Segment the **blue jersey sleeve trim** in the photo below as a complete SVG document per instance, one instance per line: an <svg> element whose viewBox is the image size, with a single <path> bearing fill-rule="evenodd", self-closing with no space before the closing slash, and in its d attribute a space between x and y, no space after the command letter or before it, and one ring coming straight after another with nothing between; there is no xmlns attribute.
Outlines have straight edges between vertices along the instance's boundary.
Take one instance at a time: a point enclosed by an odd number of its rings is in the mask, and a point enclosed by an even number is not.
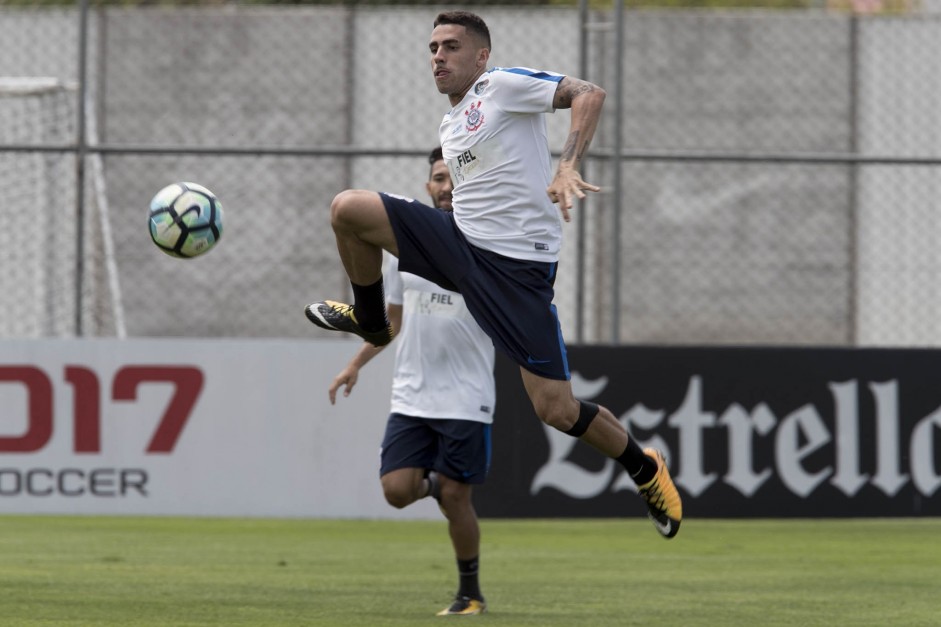
<svg viewBox="0 0 941 627"><path fill-rule="evenodd" d="M548 81L555 82L560 82L564 77L564 75L551 74L541 71L536 71L524 68L494 68L494 71L502 71Z"/></svg>

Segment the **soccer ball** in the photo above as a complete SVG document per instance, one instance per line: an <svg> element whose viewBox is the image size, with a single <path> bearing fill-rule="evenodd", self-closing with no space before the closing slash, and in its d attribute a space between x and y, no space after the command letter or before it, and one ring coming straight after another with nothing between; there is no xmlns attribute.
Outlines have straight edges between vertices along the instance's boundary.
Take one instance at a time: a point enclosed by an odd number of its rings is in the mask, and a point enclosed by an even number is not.
<svg viewBox="0 0 941 627"><path fill-rule="evenodd" d="M223 228L223 216L222 205L211 191L201 185L189 182L182 182L169 185L158 192L151 200L149 214L150 235L153 241L164 252L174 257L190 258L203 254L211 250L221 237Z"/></svg>

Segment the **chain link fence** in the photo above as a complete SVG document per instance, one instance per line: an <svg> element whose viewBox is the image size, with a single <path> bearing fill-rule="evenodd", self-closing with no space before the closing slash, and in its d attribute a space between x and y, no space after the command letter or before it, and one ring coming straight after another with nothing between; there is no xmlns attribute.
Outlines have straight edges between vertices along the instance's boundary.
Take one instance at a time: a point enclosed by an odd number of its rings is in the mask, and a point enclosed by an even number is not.
<svg viewBox="0 0 941 627"><path fill-rule="evenodd" d="M4 337L133 336L320 337L301 312L308 301L350 296L329 225L329 200L345 187L363 187L423 198L427 161L447 100L433 88L426 46L438 6L254 5L65 7L0 6L0 185L6 229L0 230L0 332ZM936 111L941 85L935 62L941 52L941 23L928 4L867 5L863 16L846 4L787 10L658 8L584 3L576 7L480 6L493 34L492 65L536 67L584 77L607 89L606 111L585 166L586 179L605 188L582 205L569 225L556 288L563 330L570 342L688 344L941 345L941 254L935 244L941 128ZM171 181L196 181L217 193L225 209L225 233L219 247L203 257L185 261L165 256L150 243L145 221L150 196ZM560 151L568 129L567 111L548 116L551 149Z"/></svg>

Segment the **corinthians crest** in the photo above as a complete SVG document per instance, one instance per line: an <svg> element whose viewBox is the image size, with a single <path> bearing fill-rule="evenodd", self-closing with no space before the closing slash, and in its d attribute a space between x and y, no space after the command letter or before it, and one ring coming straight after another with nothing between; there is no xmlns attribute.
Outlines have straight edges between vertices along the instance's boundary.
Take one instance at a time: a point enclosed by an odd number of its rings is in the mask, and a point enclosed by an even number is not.
<svg viewBox="0 0 941 627"><path fill-rule="evenodd" d="M468 132L476 131L484 123L484 116L479 108L482 103L483 102L479 101L475 104L471 104L469 108L464 112L466 117L466 128Z"/></svg>

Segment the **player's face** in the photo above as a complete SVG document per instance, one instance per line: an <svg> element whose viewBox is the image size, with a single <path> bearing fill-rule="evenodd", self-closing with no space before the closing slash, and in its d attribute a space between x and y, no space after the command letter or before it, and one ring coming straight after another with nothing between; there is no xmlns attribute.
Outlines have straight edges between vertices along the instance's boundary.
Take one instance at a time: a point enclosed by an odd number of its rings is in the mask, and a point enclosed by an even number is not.
<svg viewBox="0 0 941 627"><path fill-rule="evenodd" d="M431 167L430 179L426 184L426 188L432 200L433 206L448 211L453 211L452 200L452 194L453 186L451 180L450 173L444 160L438 160Z"/></svg>
<svg viewBox="0 0 941 627"><path fill-rule="evenodd" d="M432 68L436 85L440 93L447 94L450 98L453 105L459 102L486 68L489 52L486 48L480 46L479 39L469 34L464 26L449 24L442 24L434 28L429 45Z"/></svg>

